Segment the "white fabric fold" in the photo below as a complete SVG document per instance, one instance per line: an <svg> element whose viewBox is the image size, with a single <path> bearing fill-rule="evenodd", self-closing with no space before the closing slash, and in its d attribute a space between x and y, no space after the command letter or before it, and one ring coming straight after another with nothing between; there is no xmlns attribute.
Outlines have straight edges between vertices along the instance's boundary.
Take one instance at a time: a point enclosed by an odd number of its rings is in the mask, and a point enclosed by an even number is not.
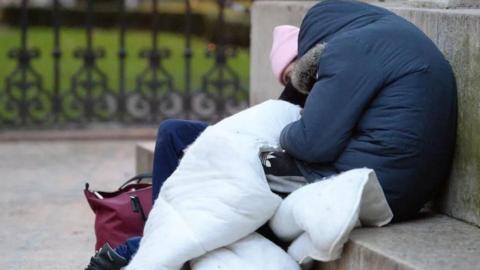
<svg viewBox="0 0 480 270"><path fill-rule="evenodd" d="M382 226L390 222L393 216L374 171L370 169L365 168L351 170L330 178L303 187L290 194L282 203L270 221L270 226L276 235L286 241L293 241L287 252L300 264L308 263L312 260L329 261L339 258L344 244L348 239L350 233L359 223L363 226Z"/></svg>
<svg viewBox="0 0 480 270"><path fill-rule="evenodd" d="M282 249L258 233L254 233L228 246L210 252L203 256L193 260L190 264L192 270L210 270L214 269L223 270L300 270L299 265Z"/></svg>

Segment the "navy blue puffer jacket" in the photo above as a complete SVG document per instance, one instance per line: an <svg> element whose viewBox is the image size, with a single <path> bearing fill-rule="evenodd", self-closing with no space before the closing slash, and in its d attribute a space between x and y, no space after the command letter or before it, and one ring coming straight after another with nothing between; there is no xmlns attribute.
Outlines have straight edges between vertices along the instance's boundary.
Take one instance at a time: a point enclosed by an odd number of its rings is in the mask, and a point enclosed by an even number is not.
<svg viewBox="0 0 480 270"><path fill-rule="evenodd" d="M310 180L324 177L354 168L367 167L375 170L394 215L396 221L412 218L425 203L433 197L441 185L448 177L454 149L456 129L457 109L456 85L451 66L431 40L415 26L402 18L382 8L359 2L344 0L327 0L317 4L308 11L301 25L299 39L299 59L319 44L325 44L315 66L316 71L301 119L287 126L281 134L281 145L286 151L299 160L304 173L311 176Z"/></svg>

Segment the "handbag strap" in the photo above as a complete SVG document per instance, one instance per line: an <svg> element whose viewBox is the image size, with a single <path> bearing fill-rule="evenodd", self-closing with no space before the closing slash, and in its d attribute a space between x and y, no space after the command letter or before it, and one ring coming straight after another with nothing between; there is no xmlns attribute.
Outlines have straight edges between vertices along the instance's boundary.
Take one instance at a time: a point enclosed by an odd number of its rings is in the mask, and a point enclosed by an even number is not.
<svg viewBox="0 0 480 270"><path fill-rule="evenodd" d="M123 188L132 182L137 181L137 183L138 183L142 182L140 181L146 178L152 178L152 173L142 173L133 177L128 180L123 184L119 187L119 190Z"/></svg>
<svg viewBox="0 0 480 270"><path fill-rule="evenodd" d="M136 213L140 213L142 220L145 224L147 218L140 200L138 197L139 196L130 196L131 202L132 211Z"/></svg>

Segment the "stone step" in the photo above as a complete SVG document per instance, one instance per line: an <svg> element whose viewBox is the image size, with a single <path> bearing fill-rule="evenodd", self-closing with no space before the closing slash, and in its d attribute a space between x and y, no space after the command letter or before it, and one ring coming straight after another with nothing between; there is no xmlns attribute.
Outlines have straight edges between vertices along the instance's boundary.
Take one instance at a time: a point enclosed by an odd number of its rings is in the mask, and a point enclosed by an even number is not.
<svg viewBox="0 0 480 270"><path fill-rule="evenodd" d="M480 228L443 215L436 215L408 222L390 225L382 228L363 228L354 230L350 237L350 241L346 244L342 257L334 262L326 263L319 263L316 269L333 270L347 269L352 270L365 270L380 269L385 270L394 269L398 270L411 269L439 270L444 269L467 270L480 269Z"/></svg>
<svg viewBox="0 0 480 270"><path fill-rule="evenodd" d="M318 263L314 269L337 270L343 269L354 270L374 270L378 269L385 270L394 269L398 270L409 269L447 269L464 270L480 269L480 228L443 215L435 215L413 221L391 225L383 228L363 228L354 230L344 250L343 255L339 260L327 263ZM136 151L137 173L151 171L153 162L154 142L137 143Z"/></svg>

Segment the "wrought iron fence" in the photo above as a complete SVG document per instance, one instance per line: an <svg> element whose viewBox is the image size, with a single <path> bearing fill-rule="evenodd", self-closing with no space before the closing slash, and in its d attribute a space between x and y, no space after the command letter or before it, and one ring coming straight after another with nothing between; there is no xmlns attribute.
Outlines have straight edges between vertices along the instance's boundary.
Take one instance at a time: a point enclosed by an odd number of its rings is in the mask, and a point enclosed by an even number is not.
<svg viewBox="0 0 480 270"><path fill-rule="evenodd" d="M247 106L245 83L241 81L237 72L228 64L227 59L235 56L235 51L230 49L222 38L225 24L225 0L217 0L218 10L217 32L220 33L214 51L210 50L211 64L201 75L201 86L192 88L192 59L191 6L189 0L185 0L185 20L183 57L184 63L184 88L179 90L164 60L171 56L170 50L160 46L158 41L159 25L158 0L150 0L152 21L150 46L140 52L139 56L145 60L145 66L136 76L133 89L127 89L126 60L127 56L126 37L128 33L125 0L118 0L119 50L115 53L118 60L118 88L115 92L111 87L111 79L99 66L97 62L107 54L105 48L94 48L93 43L94 24L95 16L95 0L85 0L85 26L86 42L83 47L74 51L74 57L81 62L80 68L67 79L61 76L63 50L60 37L62 25L62 7L59 0L52 0L52 17L53 47L51 52L52 62L52 89L46 89L43 82L45 77L35 69L31 62L41 56L39 49L29 47L29 0L21 0L20 48L11 48L8 54L9 58L17 62L16 66L0 84L0 124L0 128L21 127L59 127L74 124L86 124L94 122L108 122L157 124L161 120L167 118L183 118L215 121ZM42 51L42 57L50 57ZM63 85L67 85L67 89L61 89Z"/></svg>

